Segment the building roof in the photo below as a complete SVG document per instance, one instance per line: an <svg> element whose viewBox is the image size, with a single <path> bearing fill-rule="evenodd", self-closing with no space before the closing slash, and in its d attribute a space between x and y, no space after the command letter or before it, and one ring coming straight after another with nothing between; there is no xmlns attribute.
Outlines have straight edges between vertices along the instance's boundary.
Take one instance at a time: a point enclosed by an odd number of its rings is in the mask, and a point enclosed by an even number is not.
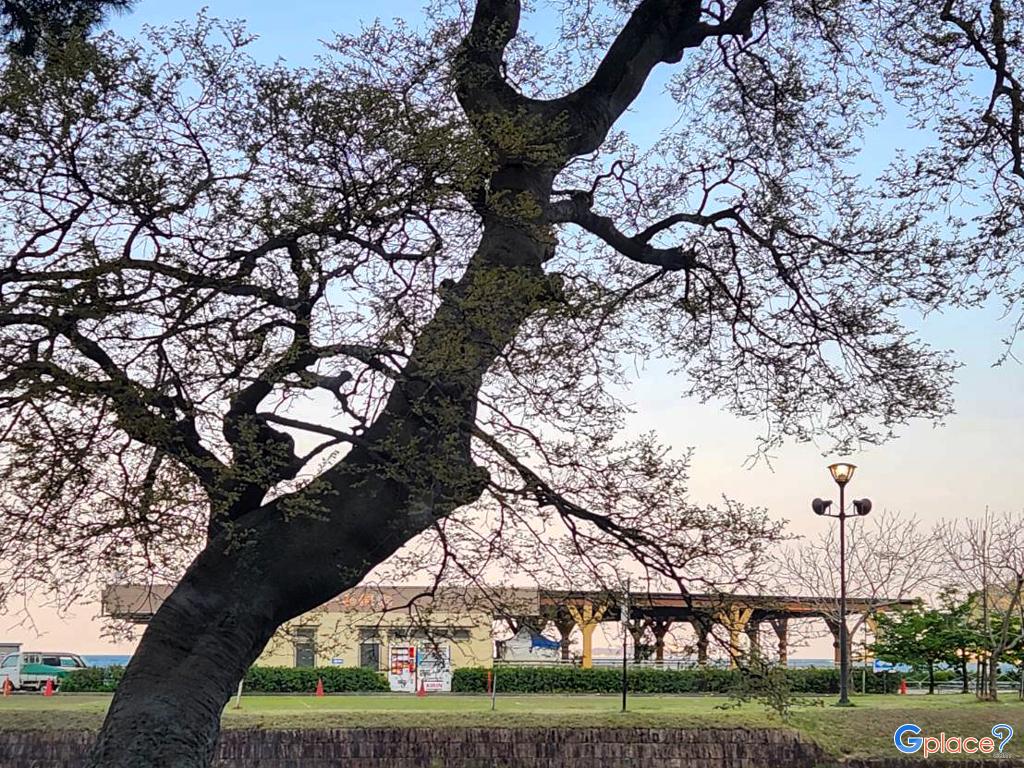
<svg viewBox="0 0 1024 768"><path fill-rule="evenodd" d="M416 586L368 585L353 588L324 604L320 609L329 612L377 613L409 610L409 605L424 618L432 611L447 613L474 613L495 616L555 616L569 606L590 603L608 606L602 620L619 621L618 596L608 592L499 588L485 592L477 588L435 588ZM682 622L696 615L715 613L733 606L749 607L763 618L785 617L809 618L835 615L836 598L791 595L689 594L652 592L630 594L631 614ZM174 587L166 584L142 585L121 584L104 587L101 599L102 615L137 623L147 623ZM847 598L848 611L853 612L878 611L912 606L913 600L858 597Z"/></svg>

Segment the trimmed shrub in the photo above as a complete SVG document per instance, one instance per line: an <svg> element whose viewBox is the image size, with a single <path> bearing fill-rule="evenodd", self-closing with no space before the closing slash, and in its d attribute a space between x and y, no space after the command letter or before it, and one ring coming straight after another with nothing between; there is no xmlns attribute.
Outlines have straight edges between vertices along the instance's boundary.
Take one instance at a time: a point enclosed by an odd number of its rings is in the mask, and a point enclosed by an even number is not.
<svg viewBox="0 0 1024 768"><path fill-rule="evenodd" d="M111 666L109 667L93 667L73 670L60 681L59 688L61 692L114 692L124 673L124 666Z"/></svg>
<svg viewBox="0 0 1024 768"><path fill-rule="evenodd" d="M373 670L361 668L329 667L312 668L266 667L254 666L249 669L245 677L243 692L258 693L311 693L315 690L318 679L322 679L325 692L330 693L355 692L380 692L389 690L389 685L384 675Z"/></svg>
<svg viewBox="0 0 1024 768"><path fill-rule="evenodd" d="M389 686L384 675L372 670L357 668L327 667L319 668L251 667L246 674L243 691L251 693L311 693L315 690L318 679L322 679L326 693L354 692L374 692L389 691ZM124 667L94 667L72 671L60 682L60 690L64 692L113 692L124 674Z"/></svg>
<svg viewBox="0 0 1024 768"><path fill-rule="evenodd" d="M319 668L251 667L245 676L244 693L313 693L319 678L323 680L325 693L359 692L387 692L389 688L386 676L373 670L332 666ZM621 692L621 668L612 667L585 669L569 665L534 667L516 665L495 667L498 693L613 694ZM743 671L716 667L697 667L680 670L663 670L645 667L628 670L629 690L635 693L664 694L730 694L741 687ZM74 670L61 680L60 689L65 692L113 692L124 674L124 667L114 666ZM838 694L839 677L837 668L808 668L788 669L786 675L791 692L796 695L815 694ZM456 669L453 674L453 692L484 693L487 689L487 668L476 667ZM882 693L884 684L888 693L896 693L901 675L891 672L885 684L882 675L869 672L866 677L868 693ZM862 676L859 668L853 668L850 690L860 693Z"/></svg>
<svg viewBox="0 0 1024 768"><path fill-rule="evenodd" d="M613 667L602 667L587 669L567 665L549 667L499 666L494 671L497 689L501 693L615 693L621 690L621 670ZM711 668L675 671L639 668L628 670L629 688L635 692L656 693L690 693L723 692L734 684L737 675L734 671ZM486 690L487 670L482 668L465 668L455 670L453 677L453 692L482 692Z"/></svg>
<svg viewBox="0 0 1024 768"><path fill-rule="evenodd" d="M809 694L838 694L840 677L838 668L818 667L810 667L806 668L787 669L787 679L791 692L798 695Z"/></svg>
<svg viewBox="0 0 1024 768"><path fill-rule="evenodd" d="M550 667L498 666L494 671L498 693L616 693L621 691L621 669L612 667L584 669L568 665ZM741 687L744 673L740 670L714 667L698 667L680 670L664 670L644 667L627 670L629 690L635 693L666 694L727 694ZM791 692L795 694L837 694L839 687L839 674L836 668L801 668L787 670L786 675ZM464 668L455 670L453 677L453 692L481 693L486 691L488 670L484 668ZM868 693L881 693L883 686L882 676L870 672L867 676ZM890 676L888 691L893 694L898 684L898 677ZM860 672L854 669L853 681L858 691L860 686Z"/></svg>

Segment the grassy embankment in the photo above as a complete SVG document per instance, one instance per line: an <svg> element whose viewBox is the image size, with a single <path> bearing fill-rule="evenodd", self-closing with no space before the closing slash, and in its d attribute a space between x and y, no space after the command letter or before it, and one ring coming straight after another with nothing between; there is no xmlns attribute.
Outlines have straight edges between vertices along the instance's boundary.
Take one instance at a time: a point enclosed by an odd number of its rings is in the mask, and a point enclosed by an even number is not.
<svg viewBox="0 0 1024 768"><path fill-rule="evenodd" d="M995 723L1006 722L1014 727L1018 735L1006 746L1006 754L1024 755L1024 703L1012 699L996 704L976 702L972 696L856 696L854 709L832 708L830 696L823 706L797 707L787 726L755 703L735 709L720 709L727 699L717 697L631 696L628 714L619 713L620 700L613 696L499 696L495 713L490 710L490 700L482 696L432 695L424 698L385 694L381 695L289 696L243 696L241 709L234 709L234 699L224 713L225 728L433 727L683 727L788 727L797 729L836 755L893 755L892 733L901 723L914 722L932 735L987 736ZM0 729L54 729L77 730L98 728L110 699L109 695L69 694L48 698L37 695L19 695L0 700Z"/></svg>

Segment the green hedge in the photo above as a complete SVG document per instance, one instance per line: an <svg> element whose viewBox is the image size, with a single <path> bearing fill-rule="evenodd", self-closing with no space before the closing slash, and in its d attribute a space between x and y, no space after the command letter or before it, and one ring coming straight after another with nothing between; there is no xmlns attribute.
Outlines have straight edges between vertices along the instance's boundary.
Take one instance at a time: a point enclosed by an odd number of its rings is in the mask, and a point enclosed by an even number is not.
<svg viewBox="0 0 1024 768"><path fill-rule="evenodd" d="M380 692L389 690L389 685L384 675L372 670L361 668L329 667L311 668L270 667L253 666L249 669L245 677L243 691L253 693L312 693L316 688L318 679L322 680L325 692L330 693L355 692Z"/></svg>
<svg viewBox="0 0 1024 768"><path fill-rule="evenodd" d="M609 667L587 669L566 665L546 667L499 666L494 670L498 693L616 693L621 691L621 669ZM636 693L669 694L726 694L739 687L745 671L707 667L678 670L663 670L652 668L629 669L628 674L629 689ZM788 687L796 694L837 694L839 686L839 673L835 668L800 668L787 670ZM484 668L463 668L455 670L453 677L453 691L467 693L486 692L488 670ZM884 687L881 674L868 673L867 678L868 693L881 693ZM861 673L854 669L851 682L855 690L860 691ZM888 692L894 693L900 677L891 674L888 681Z"/></svg>
<svg viewBox="0 0 1024 768"><path fill-rule="evenodd" d="M61 680L59 690L63 692L111 692L115 690L124 673L124 666L112 666L108 667L91 667L72 671Z"/></svg>
<svg viewBox="0 0 1024 768"><path fill-rule="evenodd" d="M259 667L251 667L247 673L243 690L249 693L311 693L315 691L318 679L322 679L326 693L389 691L389 686L385 677L375 671L359 668L328 667L318 668ZM64 692L111 692L115 690L124 673L123 667L93 667L72 672L64 678L59 689Z"/></svg>
<svg viewBox="0 0 1024 768"><path fill-rule="evenodd" d="M253 667L246 673L244 691L250 693L313 693L319 678L323 680L325 692L384 692L390 690L385 676L374 671L360 668L328 667L319 668ZM550 667L500 666L495 669L499 693L618 693L621 689L621 669L612 667L585 669L568 665ZM683 669L685 670L661 670L653 668L629 669L629 690L638 693L667 694L727 694L740 686L743 671L715 667ZM61 683L60 690L67 692L112 692L123 677L124 667L95 667L71 672ZM786 670L789 687L794 694L838 694L838 671L834 668L800 668ZM455 669L453 676L453 692L482 693L487 690L487 668ZM880 693L884 690L882 674L867 673L867 689L869 693ZM859 692L861 688L861 669L853 668L851 679L852 690ZM888 677L887 691L895 694L901 676L892 672Z"/></svg>

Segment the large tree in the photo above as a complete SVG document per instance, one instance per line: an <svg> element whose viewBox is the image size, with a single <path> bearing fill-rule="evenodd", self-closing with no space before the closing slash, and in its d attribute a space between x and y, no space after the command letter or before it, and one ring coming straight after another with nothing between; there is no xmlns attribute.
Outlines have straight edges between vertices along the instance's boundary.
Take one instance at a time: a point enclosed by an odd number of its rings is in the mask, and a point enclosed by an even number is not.
<svg viewBox="0 0 1024 768"><path fill-rule="evenodd" d="M7 40L13 53L20 56L29 56L38 52L41 43L59 47L71 36L85 34L102 21L106 14L125 10L131 7L133 0L0 0L0 33Z"/></svg>
<svg viewBox="0 0 1024 768"><path fill-rule="evenodd" d="M145 42L73 39L44 61L11 59L5 67L0 157L3 191L0 386L4 438L2 542L31 542L0 551L9 591L40 581L61 590L71 573L87 584L97 565L119 573L184 574L148 627L110 708L89 764L98 766L206 765L213 751L222 706L278 625L343 591L424 532L486 553L501 547L488 533L513 521L525 541L543 541L555 529L581 561L599 547L641 563L650 575L687 589L694 553L725 553L714 568L733 578L778 532L756 510L692 508L680 498L683 467L650 438L622 440L622 389L632 360L658 356L674 362L684 391L765 423L764 451L783 440L829 435L839 448L886 438L909 418L938 418L949 410L950 364L903 328L902 313L944 301L955 270L976 268L941 233L942 194L953 181L935 173L918 182L901 165L885 189L861 182L854 166L861 137L878 114L886 60L870 48L905 21L860 3L652 0L540 4L561 37L531 38L519 0L434 3L424 32L378 25L336 43L315 70L258 65L246 56L244 30L207 21L158 32ZM614 129L659 64L675 66L667 100L674 115L661 141L642 148Z"/></svg>

